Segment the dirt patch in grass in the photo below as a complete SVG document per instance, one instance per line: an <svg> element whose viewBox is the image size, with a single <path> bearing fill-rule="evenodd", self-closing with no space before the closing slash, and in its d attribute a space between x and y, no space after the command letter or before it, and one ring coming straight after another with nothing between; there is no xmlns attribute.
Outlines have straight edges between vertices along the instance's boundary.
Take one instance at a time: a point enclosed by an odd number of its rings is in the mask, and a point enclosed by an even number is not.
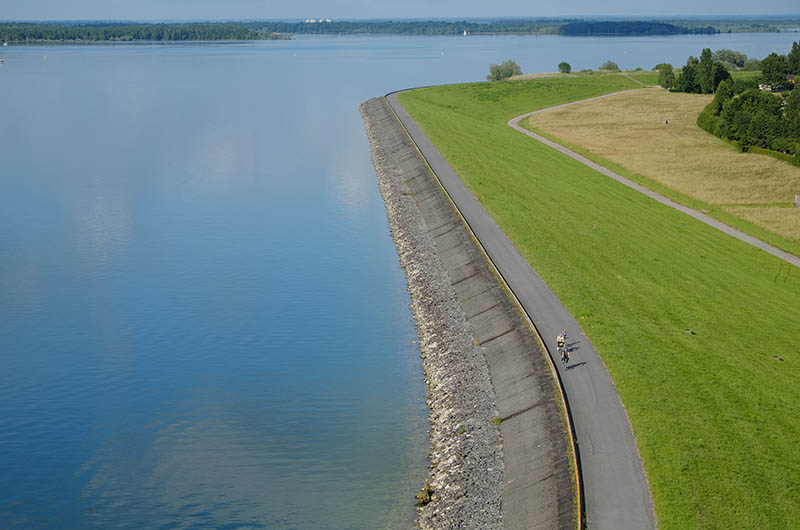
<svg viewBox="0 0 800 530"><path fill-rule="evenodd" d="M731 145L701 130L695 123L697 115L711 100L713 96L670 93L659 90L645 90L618 95L596 101L578 104L531 117L528 124L567 143L586 148L592 153L687 196L717 207L730 214L753 223L768 231L796 242L800 241L800 210L790 208L795 194L800 194L800 169L767 156L740 153Z"/></svg>

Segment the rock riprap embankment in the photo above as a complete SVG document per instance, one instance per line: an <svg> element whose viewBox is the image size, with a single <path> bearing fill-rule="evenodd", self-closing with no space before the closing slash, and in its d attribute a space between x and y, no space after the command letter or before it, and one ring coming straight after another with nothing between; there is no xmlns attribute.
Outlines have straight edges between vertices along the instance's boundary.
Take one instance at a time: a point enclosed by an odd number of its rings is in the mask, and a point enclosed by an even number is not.
<svg viewBox="0 0 800 530"><path fill-rule="evenodd" d="M548 530L574 528L577 508L560 398L546 357L517 308L501 286L493 268L408 135L385 98L376 98L361 105L393 238L406 274L417 326L431 412L430 502L420 509L418 523L424 529L466 528Z"/></svg>
<svg viewBox="0 0 800 530"><path fill-rule="evenodd" d="M406 272L412 308L418 326L419 344L428 392L431 424L431 468L428 483L432 489L430 502L420 509L418 523L421 528L502 528L500 493L503 479L502 443L498 425L492 421L498 414L487 362L468 325L463 308L457 299L449 277L441 262L434 242L407 184L401 157L409 153L397 149L399 137L381 124L380 120L395 120L381 99L364 103L361 108L370 140L381 193L384 199L392 235L397 247L401 264Z"/></svg>

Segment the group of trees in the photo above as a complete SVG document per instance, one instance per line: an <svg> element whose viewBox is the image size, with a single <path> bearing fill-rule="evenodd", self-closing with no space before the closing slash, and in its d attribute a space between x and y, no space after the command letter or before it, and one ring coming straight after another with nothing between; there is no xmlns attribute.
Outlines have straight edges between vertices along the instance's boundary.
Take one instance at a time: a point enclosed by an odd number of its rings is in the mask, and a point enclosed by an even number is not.
<svg viewBox="0 0 800 530"><path fill-rule="evenodd" d="M776 53L772 53L761 61L761 67L763 82L768 85L774 90L779 90L793 87L788 80L788 75L800 75L800 43L794 42L788 55L780 55Z"/></svg>
<svg viewBox="0 0 800 530"><path fill-rule="evenodd" d="M171 24L130 24L73 25L18 23L0 23L0 41L12 43L43 42L79 42L147 40L152 41L219 40L261 40L290 37L270 33L260 29L250 28L240 23L193 23Z"/></svg>
<svg viewBox="0 0 800 530"><path fill-rule="evenodd" d="M743 70L752 71L760 69L762 74L760 79L761 83L768 86L773 90L793 89L795 85L789 79L790 75L800 75L800 43L795 42L787 55L772 53L762 60L753 59L740 52L724 49L712 53L708 48L703 50L699 59L690 56L678 76L671 64L659 64L654 68L659 71L659 84L666 89L679 92L698 93L715 93L721 82L730 78L729 70Z"/></svg>
<svg viewBox="0 0 800 530"><path fill-rule="evenodd" d="M713 101L701 112L697 122L700 127L717 136L736 142L742 151L746 151L753 147L757 147L791 155L793 163L800 164L800 89L775 93L747 86L732 79L725 79L718 86ZM774 87L778 85L786 86L788 74L794 72L800 73L800 43L794 43L788 56L772 54L762 61L762 81Z"/></svg>
<svg viewBox="0 0 800 530"><path fill-rule="evenodd" d="M35 42L65 42L131 40L255 40L293 34L396 34L413 35L459 35L465 32L472 34L557 34L560 26L571 20L537 19L509 19L481 22L431 20L425 21L402 20L398 21L363 21L299 22L264 21L224 23L152 24L107 23L103 22L61 23L0 23L0 39L4 42L14 43Z"/></svg>
<svg viewBox="0 0 800 530"><path fill-rule="evenodd" d="M604 21L602 22L575 22L566 24L560 27L559 31L560 35L575 36L598 35L668 35L691 34L714 34L720 32L711 26L695 28L684 27L668 23L651 21Z"/></svg>
<svg viewBox="0 0 800 530"><path fill-rule="evenodd" d="M753 58L748 58L746 54L737 51L726 49L721 49L713 52L713 59L721 64L730 71L738 70L751 71L756 71L760 69L760 60Z"/></svg>
<svg viewBox="0 0 800 530"><path fill-rule="evenodd" d="M737 94L733 80L726 80L720 84L713 101L703 110L698 119L698 125L709 132L723 138L736 142L741 151L747 151L753 146L792 155L797 164L800 150L800 90L793 90L785 96L751 88Z"/></svg>
<svg viewBox="0 0 800 530"><path fill-rule="evenodd" d="M583 22L579 19L559 19L501 19L482 22L446 20L319 21L311 22L260 21L227 23L141 24L94 22L68 23L0 23L0 39L9 43L24 42L102 41L123 40L253 40L293 34L393 34L418 35L500 34L620 35L659 35L697 33L718 33L712 26L691 28L663 22L644 21Z"/></svg>
<svg viewBox="0 0 800 530"><path fill-rule="evenodd" d="M722 63L715 59L710 49L704 48L699 59L692 56L688 58L686 65L681 70L680 75L676 76L671 64L663 64L656 66L659 70L659 82L661 86L669 90L678 92L711 94L715 92L721 82L731 77L729 72Z"/></svg>

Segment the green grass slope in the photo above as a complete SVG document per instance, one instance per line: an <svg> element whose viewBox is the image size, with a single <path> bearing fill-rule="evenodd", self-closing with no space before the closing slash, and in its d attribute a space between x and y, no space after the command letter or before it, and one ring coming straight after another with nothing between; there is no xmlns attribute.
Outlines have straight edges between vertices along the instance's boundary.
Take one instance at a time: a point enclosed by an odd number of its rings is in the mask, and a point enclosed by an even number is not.
<svg viewBox="0 0 800 530"><path fill-rule="evenodd" d="M736 528L740 529L793 528L800 519L800 461L796 445L800 437L800 387L797 374L800 313L800 271L768 255L654 201L510 129L505 123L513 116L555 104L641 86L622 76L593 76L434 87L401 94L399 98L489 212L582 325L607 364L631 420L652 489L660 529L667 530Z"/></svg>

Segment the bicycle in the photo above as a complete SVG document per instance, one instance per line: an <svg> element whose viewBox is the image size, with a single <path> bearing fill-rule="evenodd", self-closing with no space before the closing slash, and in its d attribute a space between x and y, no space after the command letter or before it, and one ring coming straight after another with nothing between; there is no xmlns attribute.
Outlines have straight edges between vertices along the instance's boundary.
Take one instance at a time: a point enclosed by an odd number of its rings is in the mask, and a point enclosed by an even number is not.
<svg viewBox="0 0 800 530"><path fill-rule="evenodd" d="M562 365L566 367L569 362L569 351L565 346L561 352L561 357Z"/></svg>

